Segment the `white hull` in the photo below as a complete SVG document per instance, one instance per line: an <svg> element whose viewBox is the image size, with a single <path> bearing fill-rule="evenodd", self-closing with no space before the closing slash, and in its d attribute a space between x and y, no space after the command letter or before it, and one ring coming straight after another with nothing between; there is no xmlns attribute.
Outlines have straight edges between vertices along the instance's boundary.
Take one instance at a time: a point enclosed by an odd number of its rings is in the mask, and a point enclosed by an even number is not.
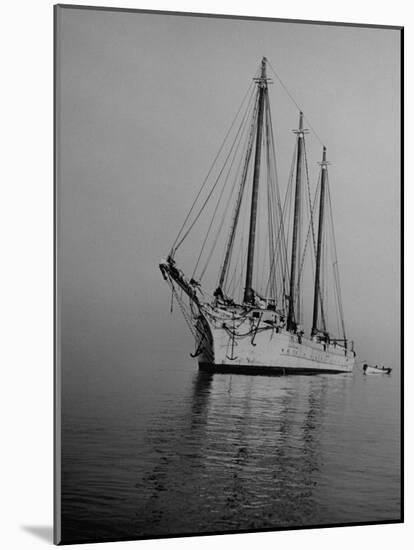
<svg viewBox="0 0 414 550"><path fill-rule="evenodd" d="M198 359L200 368L225 372L238 372L260 373L269 371L292 372L328 372L347 373L352 372L355 362L355 356L354 352L336 344L326 344L295 335L283 329L278 331L273 327L260 322L256 331L257 320L247 317L237 328L237 334L232 328L231 320L223 325L223 320L204 315L203 334L209 333L206 337L198 339L199 354Z"/></svg>

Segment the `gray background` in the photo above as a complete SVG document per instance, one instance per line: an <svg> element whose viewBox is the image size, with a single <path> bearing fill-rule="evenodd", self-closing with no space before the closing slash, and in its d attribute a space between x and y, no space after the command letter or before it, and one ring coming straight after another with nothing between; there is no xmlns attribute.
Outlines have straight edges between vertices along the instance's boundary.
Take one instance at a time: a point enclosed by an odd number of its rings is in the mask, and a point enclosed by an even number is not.
<svg viewBox="0 0 414 550"><path fill-rule="evenodd" d="M168 316L170 295L156 267L169 248L200 185L263 55L268 57L327 146L331 162L330 173L345 314L349 337L356 339L358 358L399 368L400 325L399 174L400 143L399 32L394 30L328 26L64 9L59 11L58 128L58 255L61 296L62 361L65 389L82 391L88 382L109 384L118 375L116 356L132 354L137 360L129 368L156 361L159 354L175 351L186 357L193 344L183 321ZM296 111L276 83L271 90L271 100L277 104L275 129L280 145L278 152L281 187L285 188L294 140L290 130L298 125ZM321 149L317 143L308 147L315 182ZM95 370L84 366L102 356L110 360L94 362Z"/></svg>

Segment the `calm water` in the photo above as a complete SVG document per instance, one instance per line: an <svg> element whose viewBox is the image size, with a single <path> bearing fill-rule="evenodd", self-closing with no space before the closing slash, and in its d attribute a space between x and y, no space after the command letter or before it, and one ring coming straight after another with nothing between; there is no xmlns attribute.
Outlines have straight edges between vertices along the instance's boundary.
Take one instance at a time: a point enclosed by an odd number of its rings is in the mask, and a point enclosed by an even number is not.
<svg viewBox="0 0 414 550"><path fill-rule="evenodd" d="M85 377L84 390L63 400L62 506L63 536L64 542L221 531L400 519L400 470L399 379L397 374L362 376L360 372L350 375L284 376L211 375L199 372L190 362L160 360L143 369L128 369L129 376L115 376L111 385L101 383L99 377Z"/></svg>

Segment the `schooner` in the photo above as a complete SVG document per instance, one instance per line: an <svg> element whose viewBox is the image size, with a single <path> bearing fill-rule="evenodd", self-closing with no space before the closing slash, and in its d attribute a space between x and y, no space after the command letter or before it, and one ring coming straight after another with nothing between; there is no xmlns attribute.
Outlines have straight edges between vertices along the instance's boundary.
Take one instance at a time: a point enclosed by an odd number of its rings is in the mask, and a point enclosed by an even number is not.
<svg viewBox="0 0 414 550"><path fill-rule="evenodd" d="M231 128L165 260L160 261L159 267L172 292L172 300L176 300L195 339L195 351L191 355L198 360L199 368L220 372L266 373L275 371L284 373L351 372L355 363L354 343L346 337L333 226L326 146L322 147L318 182L312 198L309 182L305 137L308 131L304 126L304 115L300 109L298 128L294 130L295 140L293 157L285 199L281 200L278 182L275 143L269 97L268 61L264 56L251 86L249 99L244 101ZM206 235L192 251L197 260L192 276L187 276L178 264L177 253L206 213L208 224ZM216 282L210 293L202 281L210 266L215 270ZM335 307L338 334L334 334L328 324L333 303ZM311 263L312 283L305 283L305 265ZM307 313L312 325L307 333L303 327ZM328 298L328 282L333 286L334 300ZM304 292L311 294L304 307Z"/></svg>

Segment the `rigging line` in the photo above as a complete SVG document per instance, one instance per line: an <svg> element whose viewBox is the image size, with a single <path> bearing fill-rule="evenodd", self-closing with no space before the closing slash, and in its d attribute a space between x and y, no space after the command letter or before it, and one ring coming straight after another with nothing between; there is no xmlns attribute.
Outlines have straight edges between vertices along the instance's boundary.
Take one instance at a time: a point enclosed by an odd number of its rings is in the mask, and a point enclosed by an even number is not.
<svg viewBox="0 0 414 550"><path fill-rule="evenodd" d="M277 237L277 246L280 246L280 239L284 245L284 270L282 266L283 288L286 289L286 282L289 278L289 268L287 242L289 241L290 233L289 229L291 225L290 223L292 211L293 178L295 167L295 162L297 151L297 142L295 142L290 171L288 179L288 183L285 196L283 208L281 212ZM285 236L285 227L289 228L287 233Z"/></svg>
<svg viewBox="0 0 414 550"><path fill-rule="evenodd" d="M300 268L299 269L298 280L300 281L302 276L307 249L309 243L311 230L311 222L310 220L309 224L305 241L305 244L301 258ZM315 193L315 199L314 204L309 207L313 210L315 208L316 196L316 191Z"/></svg>
<svg viewBox="0 0 414 550"><path fill-rule="evenodd" d="M235 294L236 288L233 284L236 274L240 259L240 255L238 252L236 259L234 271L233 271L229 281L228 280L229 271L227 271L226 276L226 278L223 291L227 296L227 294L231 296L235 297Z"/></svg>
<svg viewBox="0 0 414 550"><path fill-rule="evenodd" d="M320 283L318 293L318 306L320 313L320 318L322 322L323 330L326 331L326 322L325 307L327 300L325 302L324 293L324 279L323 269L320 276ZM318 183L315 192L313 204L313 210L314 212L319 201L320 196L321 180L321 172L318 178ZM315 254L310 256L312 261L312 272L313 278L315 281L316 273L316 251ZM323 257L324 251L324 245L326 237L326 231L323 232L322 252L321 265L324 266L325 264Z"/></svg>
<svg viewBox="0 0 414 550"><path fill-rule="evenodd" d="M312 234L313 250L316 259L316 242L314 226L314 212L316 204L317 198L317 192L320 185L320 180L318 183L317 190L316 188L313 204L311 196L309 178L309 173L308 166L306 149L305 140L303 140L304 157L305 165L307 186L308 196L307 195L308 200L310 216L309 226L307 235L302 259L300 269L300 274L303 270L304 264L306 251L308 244L310 230ZM322 309L322 302L321 307Z"/></svg>
<svg viewBox="0 0 414 550"><path fill-rule="evenodd" d="M205 263L203 270L200 276L200 280L203 278L210 261L213 253L217 245L218 240L220 236L222 228L227 217L227 213L229 209L229 206L235 190L235 186L233 186L228 198L221 221L214 240L210 251Z"/></svg>
<svg viewBox="0 0 414 550"><path fill-rule="evenodd" d="M312 207L311 193L310 191L309 174L307 158L306 146L305 139L303 139L303 145L305 162L306 178L307 182L308 198L310 210L310 219L312 234L313 243L315 258L316 256L316 243L314 225L313 212L315 204Z"/></svg>
<svg viewBox="0 0 414 550"><path fill-rule="evenodd" d="M261 200L263 189L263 185L258 184L257 205L257 220L256 224L255 247L255 254L256 256L254 264L254 285L252 285L261 295L261 287L260 289L261 282L260 277L259 266L262 267L262 274L263 270L264 259L261 258L262 252L261 244L262 226L261 222L262 218L263 208L263 200ZM265 136L263 131L262 133L261 138L261 166L263 165L264 145ZM258 179L263 179L263 174L262 176Z"/></svg>
<svg viewBox="0 0 414 550"><path fill-rule="evenodd" d="M224 290L224 282L226 278L226 273L223 274L223 270L228 268L231 261L235 235L245 186L248 167L246 161L248 165L248 160L252 143L251 143L256 121L256 115L258 99L257 97L252 109L251 115L247 118L251 121L249 130L247 133L244 145L242 149L246 154L241 154L235 174L234 181L225 209L221 223L204 269L202 275L203 276L205 270L218 241L227 213L230 201L234 194L240 177L241 178L237 195L236 204L234 211L227 242L224 248L216 283L216 287L220 285L220 280ZM245 165L243 171L243 176L240 175L243 162L244 159Z"/></svg>
<svg viewBox="0 0 414 550"><path fill-rule="evenodd" d="M331 203L330 208L329 217L330 217L333 248L333 272L338 310L337 313L340 317L343 328L343 333L345 333L344 327L344 323L342 303L340 284L339 275L337 254L336 253L336 249L335 238L333 230L333 220L332 216ZM328 199L330 199L329 194L328 190Z"/></svg>
<svg viewBox="0 0 414 550"><path fill-rule="evenodd" d="M301 261L300 260L300 252L302 248L303 234L303 229L304 225L303 220L304 203L303 190L303 174L300 183L301 187L299 206L298 228L297 235L298 235L297 242L297 262ZM294 314L296 323L302 325L302 309L301 307L302 303L301 298L302 290L301 292L302 277L301 279L302 274L300 268L297 272L297 277L295 291L296 296L297 300L296 310ZM301 161L301 175L303 172L304 158L302 154Z"/></svg>
<svg viewBox="0 0 414 550"><path fill-rule="evenodd" d="M321 254L321 262L322 268L320 274L319 303L321 316L322 328L325 333L329 324L329 300L328 289L329 283L327 273L327 244L328 238L326 229L323 233L321 247L322 247ZM316 276L316 264L315 266L314 277ZM321 184L321 178L320 180L320 186ZM321 176L322 179L322 173Z"/></svg>
<svg viewBox="0 0 414 550"><path fill-rule="evenodd" d="M222 167L219 173L213 186L202 205L198 213L188 229L184 235L179 242L175 245L174 252L179 248L190 232L198 220L200 216L216 187L226 166L238 137L238 135L244 123L246 116L247 110L238 129L235 139L229 151Z"/></svg>
<svg viewBox="0 0 414 550"><path fill-rule="evenodd" d="M331 223L331 229L333 246L334 258L334 274L338 305L342 328L343 338L346 339L346 335L344 318L342 298L339 273L337 251L336 247L336 243L333 220L332 204L331 199L329 180L329 176L327 174L327 192L329 207L329 215Z"/></svg>
<svg viewBox="0 0 414 550"><path fill-rule="evenodd" d="M226 178L225 184L224 184L218 199L211 221L199 255L197 261L196 265L194 269L192 277L194 278L197 269L200 261L211 229L219 206L224 192L226 188L226 184L229 178ZM224 222L225 216L223 216L215 239L213 242L213 246L207 258L206 263L200 275L199 281L201 281L207 268L210 259L215 247L221 229ZM230 200L232 196L232 191L229 195L226 205L224 214L226 213L229 205Z"/></svg>
<svg viewBox="0 0 414 550"><path fill-rule="evenodd" d="M276 282L280 276L280 291L282 299L286 292L287 261L287 248L285 238L285 233L283 217L279 212L279 219L274 220L274 230L276 238L276 241L274 245L274 256L272 260L275 280Z"/></svg>
<svg viewBox="0 0 414 550"><path fill-rule="evenodd" d="M197 260L193 273L192 277L194 278L197 269L200 261L213 224L219 206L229 178L229 176L242 140L243 132L243 128L241 127L236 135L235 142L237 141L237 144L233 154L232 159L227 172L221 192L219 196L205 237ZM243 118L243 127L249 118L247 115L249 110L249 109L248 109ZM226 205L226 210L229 203L229 198ZM203 271L203 275L207 266L207 264ZM223 223L223 221L220 226L220 230ZM200 281L202 277L201 275ZM227 158L226 161L227 164Z"/></svg>
<svg viewBox="0 0 414 550"><path fill-rule="evenodd" d="M338 307L336 303L336 313L337 329L337 333L338 335L341 334L340 317L340 315L338 313ZM334 278L335 280L335 275Z"/></svg>
<svg viewBox="0 0 414 550"><path fill-rule="evenodd" d="M294 151L293 152L291 166L285 198L283 212L284 227L288 227L287 228L286 242L288 243L290 239L291 219L292 219L293 211L292 203L294 199L293 198L293 179L295 167L295 162L297 154L297 141L295 141ZM286 253L286 267L284 283L285 288L287 288L287 284L290 279L290 267L288 255L288 250ZM286 292L285 296L288 294Z"/></svg>
<svg viewBox="0 0 414 550"><path fill-rule="evenodd" d="M176 250L181 244L185 237L184 237L176 247L176 244L186 224L197 201L200 196L203 189L215 165L231 131L242 108L245 102L250 90L251 90L250 97L248 103L247 111L249 110L249 106L252 100L255 95L255 82L254 77L249 86L229 129L217 154L201 187L181 228L171 249L170 254L173 256ZM257 68L255 75L257 77L261 68ZM195 219L193 223L190 229L191 229L196 221ZM204 206L204 204L201 210L199 214L200 214ZM189 231L185 234L187 235Z"/></svg>
<svg viewBox="0 0 414 550"><path fill-rule="evenodd" d="M267 141L267 161L268 177L267 181L268 203L268 222L269 244L269 275L266 288L266 294L269 293L276 303L277 299L277 271L276 267L277 259L277 250L275 246L275 239L277 220L275 220L276 214L275 202L276 202L271 171L271 163L272 159L271 155L272 151L271 140L271 132L269 129L269 125L271 129L271 121L267 119L266 131Z"/></svg>
<svg viewBox="0 0 414 550"><path fill-rule="evenodd" d="M272 116L270 106L269 96L267 94L267 106L269 122L271 148L273 164L274 164L275 186L279 204L280 202L279 183L277 163L277 159L275 153L276 148L273 127Z"/></svg>
<svg viewBox="0 0 414 550"><path fill-rule="evenodd" d="M241 231L240 240L239 246L237 252L236 261L233 260L234 264L234 270L231 277L230 282L228 282L229 278L230 268L227 270L223 286L224 293L228 287L228 293L234 296L237 290L237 280L235 279L239 262L241 262L239 270L240 274L240 286L242 281L244 277L244 267L246 262L247 254L247 249L244 245L247 237L243 231ZM249 210L247 201L244 201L242 208L241 228L246 228L246 222ZM251 174L251 170L250 168L249 174ZM234 281L234 286L232 286Z"/></svg>
<svg viewBox="0 0 414 550"><path fill-rule="evenodd" d="M173 281L169 277L170 287L171 285L172 294L175 298L179 306L185 321L189 328L191 333L195 337L196 335L193 324L191 322L190 317L188 313L185 308L183 300L180 298L174 285Z"/></svg>
<svg viewBox="0 0 414 550"><path fill-rule="evenodd" d="M257 123L258 95L257 93L251 120L251 124L247 138L246 153L244 157L245 161L243 171L240 182L236 203L224 252L221 264L217 285L220 286L220 281L224 287L224 281L226 277L226 272L231 261L232 252L238 224L240 211L246 185L247 178L249 170L250 159L253 146L255 130Z"/></svg>
<svg viewBox="0 0 414 550"><path fill-rule="evenodd" d="M284 216L281 204L278 181L277 162L275 152L275 144L272 120L268 95L267 97L267 105L268 119L270 130L270 150L272 154L272 158L274 167L275 181L271 189L273 197L273 208L275 200L276 200L276 206L274 215L275 217L278 212L280 223L279 231L276 236L276 246L274 250L275 255L272 263L274 263L276 255L276 265L274 272L275 283L276 285L277 271L277 264L279 264L281 273L282 285L282 296L284 296L286 291L284 273L287 268L287 245L285 237L285 231L283 221ZM280 263L278 261L280 253ZM273 220L274 224L277 220Z"/></svg>
<svg viewBox="0 0 414 550"><path fill-rule="evenodd" d="M341 322L340 315L338 315L338 311L336 316L337 318L337 333L340 334L341 334ZM345 336L342 330L342 335L345 340Z"/></svg>
<svg viewBox="0 0 414 550"><path fill-rule="evenodd" d="M342 330L342 334L344 339L346 339L346 333L345 328L343 308L341 295L341 291L339 275L338 262L336 261L333 265L334 272L334 276L336 291L338 306L339 313Z"/></svg>
<svg viewBox="0 0 414 550"><path fill-rule="evenodd" d="M235 291L236 291L237 287L239 290L239 299L240 303L242 301L243 289L243 281L245 278L245 266L247 258L247 247L245 247L244 256L243 254L242 261L242 269L240 270L238 279L234 281Z"/></svg>
<svg viewBox="0 0 414 550"><path fill-rule="evenodd" d="M267 299L268 296L276 302L277 294L276 272L274 268L276 255L274 239L275 239L275 218L276 214L275 209L274 190L272 174L272 159L274 159L274 151L272 148L272 126L269 96L268 90L266 90L265 99L265 145L264 150L266 157L267 179L266 177L267 205L267 221L268 229L266 237L268 258L269 263L268 268L269 275L267 281L265 289L264 286L264 278L265 272L264 268L261 284ZM277 173L275 169L275 180L277 183Z"/></svg>
<svg viewBox="0 0 414 550"><path fill-rule="evenodd" d="M313 221L313 212L315 208L316 204L317 189L315 193L313 204L311 199L308 174L306 170L307 183L308 193L307 197L309 208L310 214L309 223L306 235L305 243L304 247L303 252L300 258L300 265L298 273L298 285L302 278L306 256L308 246L311 232L312 232L313 237L314 253L316 257L315 248L315 243ZM304 150L305 153L305 147Z"/></svg>
<svg viewBox="0 0 414 550"><path fill-rule="evenodd" d="M267 186L268 208L267 214L268 216L268 242L269 248L268 252L269 256L269 275L266 287L266 295L270 295L276 302L277 294L276 273L274 268L276 252L274 241L275 233L274 206L274 190L272 184L272 174L271 163L272 159L271 136L271 123L269 105L269 99L266 95L266 154L267 176Z"/></svg>
<svg viewBox="0 0 414 550"><path fill-rule="evenodd" d="M322 260L324 268L322 271L321 290L322 294L321 294L323 302L322 302L325 306L327 313L329 313L329 298L330 298L328 290L329 284L329 280L327 263L328 253L328 236L326 231L323 236L322 251ZM329 316L323 319L325 331L328 322L329 324Z"/></svg>
<svg viewBox="0 0 414 550"><path fill-rule="evenodd" d="M177 247L175 246L194 208L197 201L200 196L209 177L223 149L229 135L233 128L241 110L250 92L255 91L254 82L251 82L244 96L237 112L229 128L208 172L198 192L186 217L171 248L171 253L172 257Z"/></svg>
<svg viewBox="0 0 414 550"><path fill-rule="evenodd" d="M267 186L268 208L267 216L268 218L268 243L269 247L268 251L269 259L269 274L265 294L271 296L276 302L276 284L274 270L274 258L275 254L274 243L274 229L272 191L270 172L270 152L268 120L266 120L266 148L267 158L266 157L267 164Z"/></svg>
<svg viewBox="0 0 414 550"><path fill-rule="evenodd" d="M200 275L200 282L202 278L203 278L217 244L219 238L221 233L222 228L227 217L227 214L232 197L236 188L236 182L241 168L242 158L240 158L236 172L236 177L233 185L229 194L219 226L210 251L208 255L206 260L205 265ZM231 168L233 165L236 157L236 153L235 153L226 179L226 183L229 176ZM221 201L221 195L224 193L221 193L218 203L218 205ZM223 189L224 192L225 185Z"/></svg>
<svg viewBox="0 0 414 550"><path fill-rule="evenodd" d="M275 226L274 231L276 227L277 217L276 213L279 216L281 233L280 237L277 241L278 246L275 252L277 255L275 273L275 282L277 277L277 267L279 266L281 272L282 284L282 295L285 295L285 289L283 283L283 253L287 254L285 238L285 232L283 224L283 216L279 189L277 167L277 162L275 152L275 144L272 121L269 106L269 114L271 137L271 148L275 179L274 184L272 188L274 215L275 220L274 221Z"/></svg>
<svg viewBox="0 0 414 550"><path fill-rule="evenodd" d="M291 93L271 64L269 60L267 60L267 62L276 77L284 90L293 103L299 111L304 112L303 110L296 101ZM321 139L317 133L312 126L307 116L304 113L304 118L306 121L309 127L315 136L322 146L326 145L325 144Z"/></svg>
<svg viewBox="0 0 414 550"><path fill-rule="evenodd" d="M223 292L227 287L232 262L236 265L232 267L236 270L236 267L235 267L240 260L240 256L243 256L244 248L244 241L246 240L247 222L247 217L249 210L249 205L247 200L241 202L240 219L241 223L237 226L241 228L240 235L236 235L239 239L236 261L234 263L233 256L233 251L236 240L236 237L232 245L232 249L230 261L225 276L223 283ZM246 182L251 181L252 171L252 163L249 163L247 167ZM240 264L240 273L244 271L244 264ZM236 292L238 288L234 287L234 292ZM242 258L243 262L245 260Z"/></svg>
<svg viewBox="0 0 414 550"><path fill-rule="evenodd" d="M242 230L240 237L240 241L237 252L236 260L234 263L234 268L229 282L230 269L228 269L225 278L223 292L228 288L228 293L236 299L236 293L238 290L238 297L241 301L242 282L244 278L247 253L247 247L244 246L248 236ZM246 222L249 211L247 200L242 207L243 213L242 211L241 227L246 228ZM235 278L237 273L239 273L239 279Z"/></svg>
<svg viewBox="0 0 414 550"><path fill-rule="evenodd" d="M326 230L323 230L322 255L322 265L324 268L322 271L322 276L323 278L320 284L319 292L320 308L322 327L325 332L327 331L327 326L329 326L329 309L328 296L327 267L327 243L326 245L328 239ZM318 184L320 185L320 191L321 193L322 175L322 171L320 175L320 180ZM315 269L314 278L316 275L316 256L315 259ZM319 198L314 200L320 200L320 197L318 197ZM326 227L326 223L324 223L324 227ZM326 198L325 203L326 205Z"/></svg>
<svg viewBox="0 0 414 550"><path fill-rule="evenodd" d="M223 291L230 296L236 297L237 286L236 282L236 275L238 271L239 264L240 262L240 272L243 272L242 264L243 260L243 247L244 241L242 238L240 246L237 252L237 257L236 255L234 270L232 271L230 279L229 278L230 270L228 270L226 274L226 278Z"/></svg>
<svg viewBox="0 0 414 550"><path fill-rule="evenodd" d="M237 288L233 288L233 282L235 275L235 271L237 270L240 260L240 256L242 255L244 240L244 235L243 231L246 215L245 216L246 209L244 204L242 202L241 208L242 220L242 230L238 236L240 242L237 242L236 254L234 251L234 245L236 240L233 242L232 251L227 269L225 273L222 288L224 294L235 297L234 294ZM242 270L242 265L240 265L240 270ZM234 272L231 271L233 268Z"/></svg>

